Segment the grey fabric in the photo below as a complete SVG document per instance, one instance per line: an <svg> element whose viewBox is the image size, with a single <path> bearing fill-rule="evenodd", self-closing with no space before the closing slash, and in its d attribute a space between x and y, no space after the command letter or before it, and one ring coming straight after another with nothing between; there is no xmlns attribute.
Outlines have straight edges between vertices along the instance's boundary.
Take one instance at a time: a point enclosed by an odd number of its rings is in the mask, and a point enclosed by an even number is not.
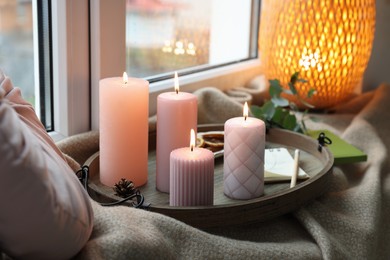
<svg viewBox="0 0 390 260"><path fill-rule="evenodd" d="M65 154L71 154L71 157L80 165L84 163L91 155L99 150L99 131L93 131L89 132L75 135L68 138L60 141L56 143L59 149ZM71 166L75 166L74 162L70 162ZM69 161L70 158L65 158Z"/></svg>
<svg viewBox="0 0 390 260"><path fill-rule="evenodd" d="M236 227L227 227L210 229L205 232L191 227L171 218L142 210L123 207L104 208L94 203L95 223L92 237L77 257L81 259L268 259L390 259L390 249L388 245L390 238L390 180L388 147L390 147L390 116L388 112L390 100L390 86L384 85L379 87L373 92L360 95L353 100L338 106L333 114L316 114L320 122L308 121L307 126L312 129L328 129L340 135L347 141L361 149L368 155L368 162L352 164L334 167L327 193L307 205L292 213L261 223ZM229 100L226 95L213 89L197 91L200 102L200 122L222 122L227 118L235 116L240 112L239 102ZM210 110L216 113L210 117Z"/></svg>

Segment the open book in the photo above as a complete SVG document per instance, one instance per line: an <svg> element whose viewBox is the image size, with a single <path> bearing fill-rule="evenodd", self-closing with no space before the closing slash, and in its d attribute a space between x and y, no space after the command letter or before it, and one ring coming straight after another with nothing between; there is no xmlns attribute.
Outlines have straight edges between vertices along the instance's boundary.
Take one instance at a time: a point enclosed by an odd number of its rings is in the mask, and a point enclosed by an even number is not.
<svg viewBox="0 0 390 260"><path fill-rule="evenodd" d="M290 181L294 170L294 160L286 148L274 148L265 150L264 179L265 183L279 182L286 181ZM308 179L309 177L300 167L299 170L297 179L299 180Z"/></svg>

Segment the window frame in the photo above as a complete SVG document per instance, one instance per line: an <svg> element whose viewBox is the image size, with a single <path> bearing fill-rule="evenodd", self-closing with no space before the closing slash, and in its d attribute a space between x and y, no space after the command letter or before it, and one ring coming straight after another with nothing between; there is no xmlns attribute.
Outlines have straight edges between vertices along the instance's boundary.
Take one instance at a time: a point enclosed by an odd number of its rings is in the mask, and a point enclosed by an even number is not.
<svg viewBox="0 0 390 260"><path fill-rule="evenodd" d="M65 137L90 130L90 63L89 56L90 52L89 47L89 0L57 0L52 2L52 56L53 60L52 67L54 127L54 131L49 133L56 142Z"/></svg>
<svg viewBox="0 0 390 260"><path fill-rule="evenodd" d="M54 125L53 101L52 84L52 73L51 69L52 63L52 50L51 46L52 42L51 33L52 35L51 26L51 0L45 0L39 1L37 0L32 0L33 20L34 60L35 93L36 99L35 108L40 119L47 131L54 131ZM47 109L51 110L48 113Z"/></svg>

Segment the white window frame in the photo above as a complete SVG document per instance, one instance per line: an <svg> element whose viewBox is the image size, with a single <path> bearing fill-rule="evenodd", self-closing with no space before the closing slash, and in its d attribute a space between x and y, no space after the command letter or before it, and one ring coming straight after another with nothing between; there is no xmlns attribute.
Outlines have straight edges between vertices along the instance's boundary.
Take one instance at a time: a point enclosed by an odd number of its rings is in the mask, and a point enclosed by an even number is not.
<svg viewBox="0 0 390 260"><path fill-rule="evenodd" d="M52 73L53 91L54 125L54 131L49 133L55 141L65 137L90 130L90 101L89 50L89 20L88 22L89 5L88 0L57 0L52 2Z"/></svg>
<svg viewBox="0 0 390 260"><path fill-rule="evenodd" d="M40 104L39 73L39 55L38 28L38 21L37 17L38 15L37 4L37 0L33 0L32 2L33 22L33 37L34 57L34 72L35 100L35 111L40 111ZM40 113L37 113L38 118L40 119L41 117Z"/></svg>
<svg viewBox="0 0 390 260"><path fill-rule="evenodd" d="M50 133L55 140L72 135L90 130L97 130L99 126L99 80L106 77L120 76L126 67L125 46L125 0L110 1L106 0L58 0L52 2L52 35L53 57L53 92L54 114L54 132ZM226 90L234 87L243 86L251 79L261 73L260 61L256 59L180 77L180 86L182 90L191 92L205 86L214 86L222 90ZM171 89L173 85L173 80L165 80L150 84L150 102L149 115L156 114L156 101L158 94Z"/></svg>

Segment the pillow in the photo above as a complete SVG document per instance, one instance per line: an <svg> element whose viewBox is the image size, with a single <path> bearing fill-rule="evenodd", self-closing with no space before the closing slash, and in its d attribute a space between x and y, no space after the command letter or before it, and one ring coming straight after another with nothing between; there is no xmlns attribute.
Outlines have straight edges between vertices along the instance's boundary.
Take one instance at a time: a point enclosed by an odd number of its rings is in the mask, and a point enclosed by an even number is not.
<svg viewBox="0 0 390 260"><path fill-rule="evenodd" d="M20 90L13 87L9 79L0 74L0 95L6 95L0 101L0 250L13 258L43 259L68 259L76 255L86 243L92 231L93 221L93 213L89 198L78 179L70 168L36 116L31 106L21 98Z"/></svg>

